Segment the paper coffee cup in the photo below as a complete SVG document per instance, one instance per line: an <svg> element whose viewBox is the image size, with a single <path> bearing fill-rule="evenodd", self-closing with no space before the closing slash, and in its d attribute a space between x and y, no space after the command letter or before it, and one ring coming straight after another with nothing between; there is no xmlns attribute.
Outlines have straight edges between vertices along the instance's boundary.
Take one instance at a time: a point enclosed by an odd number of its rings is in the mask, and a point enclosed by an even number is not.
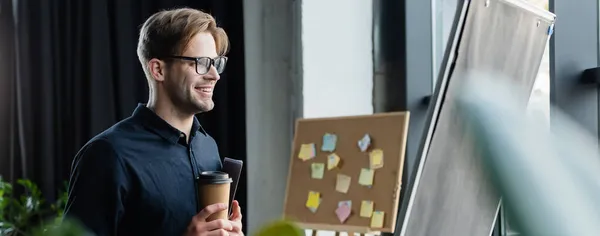
<svg viewBox="0 0 600 236"><path fill-rule="evenodd" d="M232 182L232 180L227 173L216 171L207 171L200 173L198 180L198 187L199 195L198 193L200 208L203 209L207 206L218 203L222 203L228 206L229 202L230 185ZM212 215L207 218L207 221L211 221L217 219L228 219L228 210L223 210Z"/></svg>

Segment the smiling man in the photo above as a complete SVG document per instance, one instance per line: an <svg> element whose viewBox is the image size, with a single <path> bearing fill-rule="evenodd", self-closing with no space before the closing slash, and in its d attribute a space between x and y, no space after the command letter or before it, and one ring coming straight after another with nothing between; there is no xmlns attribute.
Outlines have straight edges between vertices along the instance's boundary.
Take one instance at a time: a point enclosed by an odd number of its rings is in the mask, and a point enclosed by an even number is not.
<svg viewBox="0 0 600 236"><path fill-rule="evenodd" d="M238 202L234 202L230 220L205 221L207 217L216 212L224 210L228 207L222 204L211 205L198 210L196 180L199 172L220 170L222 166L216 143L204 130L194 114L211 111L215 105L212 99L214 89L227 63L228 38L223 29L217 27L213 17L201 11L185 8L158 12L149 17L140 30L137 53L148 82L150 94L147 104L140 104L129 118L123 120L90 140L76 155L72 168L69 189L69 197L64 216L80 222L91 232L97 235L242 235L241 212Z"/></svg>

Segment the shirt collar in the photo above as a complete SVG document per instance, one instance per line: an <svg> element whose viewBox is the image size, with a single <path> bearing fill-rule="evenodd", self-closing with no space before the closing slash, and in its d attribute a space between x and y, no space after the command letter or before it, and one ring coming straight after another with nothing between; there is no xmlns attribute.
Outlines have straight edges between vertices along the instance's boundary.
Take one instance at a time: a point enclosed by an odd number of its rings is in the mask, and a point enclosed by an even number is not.
<svg viewBox="0 0 600 236"><path fill-rule="evenodd" d="M184 133L177 129L172 126L160 117L153 111L146 107L147 104L139 103L134 111L132 115L133 119L137 120L145 126L153 131L162 137L173 143L177 143L178 141ZM190 135L190 139L195 136L196 132L199 131L206 135L205 131L200 124L197 118L194 115L194 119Z"/></svg>

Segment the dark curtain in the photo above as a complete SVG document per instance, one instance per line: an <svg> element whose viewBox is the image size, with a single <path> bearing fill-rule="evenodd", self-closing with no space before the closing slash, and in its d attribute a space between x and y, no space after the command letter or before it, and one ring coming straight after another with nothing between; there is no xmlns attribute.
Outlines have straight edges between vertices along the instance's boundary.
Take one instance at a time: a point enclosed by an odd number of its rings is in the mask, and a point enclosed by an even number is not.
<svg viewBox="0 0 600 236"><path fill-rule="evenodd" d="M138 102L147 102L147 84L136 54L137 39L139 28L146 18L158 10L184 6L203 10L212 14L229 35L232 48L229 54L228 68L221 78L215 92L215 109L208 113L199 115L202 125L218 142L222 156L246 160L244 61L242 0L96 0L90 1L44 0L18 0L16 37L11 39L10 33L5 33L5 27L12 30L6 8L2 6L2 46L2 57L1 106L2 122L0 128L8 130L7 138L0 135L1 147L8 147L9 153L3 149L1 161L2 167L8 164L10 168L1 168L2 174L12 180L19 178L30 178L40 185L42 191L51 201L68 178L72 159L78 150L92 137L120 120L129 116ZM245 212L246 194L246 182L243 176L237 196ZM12 0L1 0L3 4Z"/></svg>
<svg viewBox="0 0 600 236"><path fill-rule="evenodd" d="M14 97L12 93L16 91L14 82L16 62L15 57L15 36L14 17L12 9L12 0L0 0L0 178L9 179L14 175L12 166L14 158L13 139L14 130L11 126L11 122L15 117L16 113L14 110L15 101L12 101Z"/></svg>

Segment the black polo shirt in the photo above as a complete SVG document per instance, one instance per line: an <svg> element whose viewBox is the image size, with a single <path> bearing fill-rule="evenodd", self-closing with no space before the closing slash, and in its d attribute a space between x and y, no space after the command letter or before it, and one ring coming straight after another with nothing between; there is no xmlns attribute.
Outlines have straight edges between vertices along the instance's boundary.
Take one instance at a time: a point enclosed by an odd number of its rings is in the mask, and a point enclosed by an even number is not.
<svg viewBox="0 0 600 236"><path fill-rule="evenodd" d="M65 212L65 217L77 220L97 235L163 235L174 236L183 235L192 218L197 212L195 177L201 171L221 170L222 166L216 143L202 128L198 120L194 119L189 145L187 144L185 134L171 126L143 104L139 104L132 116L121 121L90 140L78 153L73 162L69 187L69 197Z"/></svg>

